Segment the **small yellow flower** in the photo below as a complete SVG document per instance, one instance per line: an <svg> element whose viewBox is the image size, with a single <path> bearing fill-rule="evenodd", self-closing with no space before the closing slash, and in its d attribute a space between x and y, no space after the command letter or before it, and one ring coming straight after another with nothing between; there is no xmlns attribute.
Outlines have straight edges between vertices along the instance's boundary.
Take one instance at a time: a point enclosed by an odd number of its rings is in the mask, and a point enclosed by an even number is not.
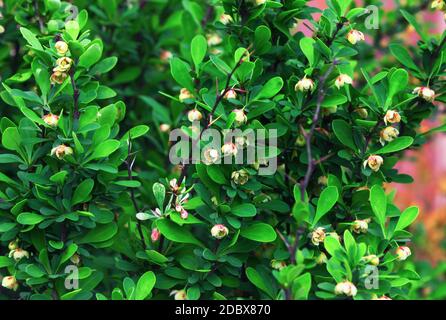
<svg viewBox="0 0 446 320"><path fill-rule="evenodd" d="M374 266L378 266L380 262L380 260L378 256L374 255L367 255L369 256L365 256L360 260L366 263L370 264Z"/></svg>
<svg viewBox="0 0 446 320"><path fill-rule="evenodd" d="M2 286L8 289L16 291L18 287L18 283L16 278L13 276L7 276L2 279Z"/></svg>
<svg viewBox="0 0 446 320"><path fill-rule="evenodd" d="M199 121L202 119L202 113L196 109L195 109L188 111L188 119L190 122Z"/></svg>
<svg viewBox="0 0 446 320"><path fill-rule="evenodd" d="M216 238L217 239L221 239L227 236L229 232L228 228L225 225L221 224L217 224L212 227L211 232L212 237Z"/></svg>
<svg viewBox="0 0 446 320"><path fill-rule="evenodd" d="M43 121L48 125L52 127L57 127L59 120L59 116L51 113L48 114L42 117Z"/></svg>
<svg viewBox="0 0 446 320"><path fill-rule="evenodd" d="M324 242L326 236L325 229L321 227L319 227L313 231L310 235L311 237L311 241L314 245L318 246L320 243Z"/></svg>
<svg viewBox="0 0 446 320"><path fill-rule="evenodd" d="M187 295L185 290L173 290L170 294L171 296L174 295L174 299L177 300L187 300Z"/></svg>
<svg viewBox="0 0 446 320"><path fill-rule="evenodd" d="M66 42L62 41L57 41L55 45L55 48L58 54L61 55L65 55L67 53L68 49L68 44Z"/></svg>
<svg viewBox="0 0 446 320"><path fill-rule="evenodd" d="M235 117L234 121L236 126L240 126L246 123L247 121L247 117L244 111L245 110L239 109L235 109L232 111L235 115Z"/></svg>
<svg viewBox="0 0 446 320"><path fill-rule="evenodd" d="M11 258L12 257L15 261L19 261L24 258L29 258L29 254L27 251L20 248L17 248L11 251L10 252L8 256Z"/></svg>
<svg viewBox="0 0 446 320"><path fill-rule="evenodd" d="M383 165L384 161L382 157L377 155L372 155L366 160L365 160L363 164L364 168L368 165L372 171L373 170L375 172L379 171L380 167Z"/></svg>
<svg viewBox="0 0 446 320"><path fill-rule="evenodd" d="M54 71L50 78L51 85L52 84L60 84L64 83L68 76L66 73L58 71Z"/></svg>
<svg viewBox="0 0 446 320"><path fill-rule="evenodd" d="M323 186L327 186L328 182L328 180L327 176L320 176L318 179L318 184Z"/></svg>
<svg viewBox="0 0 446 320"><path fill-rule="evenodd" d="M188 99L193 99L194 97L192 93L187 89L186 88L182 88L180 92L179 98L180 102L183 102Z"/></svg>
<svg viewBox="0 0 446 320"><path fill-rule="evenodd" d="M396 249L397 260L399 261L403 261L407 259L411 254L411 251L409 247L405 246L401 246Z"/></svg>
<svg viewBox="0 0 446 320"><path fill-rule="evenodd" d="M433 102L435 99L435 91L434 91L428 87L418 87L414 89L413 94L416 94L421 97L428 102Z"/></svg>
<svg viewBox="0 0 446 320"><path fill-rule="evenodd" d="M339 90L342 86L343 88L345 84L351 85L353 82L352 78L349 76L345 74L340 74L337 78L335 82L335 85Z"/></svg>
<svg viewBox="0 0 446 320"><path fill-rule="evenodd" d="M74 154L73 153L73 149L63 144L60 145L56 147L51 150L51 155L57 155L55 156L59 159L61 159L65 156Z"/></svg>
<svg viewBox="0 0 446 320"><path fill-rule="evenodd" d="M231 177L231 178L235 184L242 185L246 184L248 182L249 178L249 172L244 169L243 169L236 171L232 172Z"/></svg>
<svg viewBox="0 0 446 320"><path fill-rule="evenodd" d="M221 14L219 20L222 24L226 25L233 22L233 18L230 15L226 14Z"/></svg>
<svg viewBox="0 0 446 320"><path fill-rule="evenodd" d="M5 32L5 28L1 25L0 26L0 34L3 34Z"/></svg>
<svg viewBox="0 0 446 320"><path fill-rule="evenodd" d="M299 80L295 86L295 91L299 91L303 92L312 91L314 88L314 82L312 79L306 78L306 75L303 79Z"/></svg>
<svg viewBox="0 0 446 320"><path fill-rule="evenodd" d="M305 137L301 134L300 133L296 139L295 144L300 147L301 147L305 146L306 142L306 141Z"/></svg>
<svg viewBox="0 0 446 320"><path fill-rule="evenodd" d="M262 5L267 1L265 0L252 0L252 2L258 6Z"/></svg>
<svg viewBox="0 0 446 320"><path fill-rule="evenodd" d="M73 61L71 58L67 57L63 57L58 59L57 58L56 64L57 66L52 70L55 72L61 72L61 73L69 71L72 65Z"/></svg>
<svg viewBox="0 0 446 320"><path fill-rule="evenodd" d="M337 284L335 288L335 294L338 295L344 295L352 297L356 296L357 292L357 289L355 285L349 281L345 281Z"/></svg>
<svg viewBox="0 0 446 320"><path fill-rule="evenodd" d="M386 113L385 118L384 116L384 121L386 125L389 123L395 124L393 123L398 123L401 121L401 117L399 113L396 111L392 110L388 110Z"/></svg>
<svg viewBox="0 0 446 320"><path fill-rule="evenodd" d="M347 34L347 38L350 43L354 45L360 41L364 41L365 39L364 34L361 32L357 30L352 30Z"/></svg>
<svg viewBox="0 0 446 320"><path fill-rule="evenodd" d="M399 132L396 128L392 127L387 127L381 131L380 134L380 142L383 146L385 143L386 142L390 142L397 138L399 136Z"/></svg>

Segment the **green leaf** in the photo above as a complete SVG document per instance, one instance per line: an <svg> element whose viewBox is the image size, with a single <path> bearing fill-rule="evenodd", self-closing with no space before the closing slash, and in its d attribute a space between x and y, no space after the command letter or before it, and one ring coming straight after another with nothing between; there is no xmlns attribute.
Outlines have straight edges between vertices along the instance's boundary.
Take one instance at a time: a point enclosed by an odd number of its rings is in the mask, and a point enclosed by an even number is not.
<svg viewBox="0 0 446 320"><path fill-rule="evenodd" d="M65 23L65 28L66 32L70 35L73 40L76 40L78 36L80 31L80 27L77 21L75 20L71 20Z"/></svg>
<svg viewBox="0 0 446 320"><path fill-rule="evenodd" d="M102 50L100 46L100 45L96 43L92 45L80 56L78 65L87 69L99 61L102 55Z"/></svg>
<svg viewBox="0 0 446 320"><path fill-rule="evenodd" d="M154 183L152 188L153 192L154 195L157 202L158 208L163 209L164 202L165 198L166 190L164 185L160 183Z"/></svg>
<svg viewBox="0 0 446 320"><path fill-rule="evenodd" d="M401 9L400 11L406 20L414 27L416 31L420 36L425 43L428 44L430 43L430 39L423 31L421 27L418 23L416 19L413 15L406 11Z"/></svg>
<svg viewBox="0 0 446 320"><path fill-rule="evenodd" d="M381 154L392 153L400 151L405 149L409 147L413 144L414 140L412 137L404 136L403 137L399 137L388 144L374 153L377 154Z"/></svg>
<svg viewBox="0 0 446 320"><path fill-rule="evenodd" d="M254 40L254 47L256 54L260 55L265 53L268 52L271 48L271 41L270 43L271 35L271 31L267 26L263 25L260 26L255 29Z"/></svg>
<svg viewBox="0 0 446 320"><path fill-rule="evenodd" d="M4 132L2 136L2 143L3 147L9 150L17 151L20 150L20 146L22 142L22 140L19 132L17 128L15 127L8 127Z"/></svg>
<svg viewBox="0 0 446 320"><path fill-rule="evenodd" d="M92 155L88 158L89 161L101 158L103 158L107 157L114 152L120 147L120 142L117 140L108 140L101 143L97 146L95 148Z"/></svg>
<svg viewBox="0 0 446 320"><path fill-rule="evenodd" d="M400 63L404 66L415 71L420 72L419 68L414 63L412 58L406 48L398 44L394 43L389 46L391 52Z"/></svg>
<svg viewBox="0 0 446 320"><path fill-rule="evenodd" d="M161 219L157 221L157 227L160 231L162 235L166 237L169 240L176 242L197 245L203 248L203 244L192 235L187 229L176 224L169 220L165 219Z"/></svg>
<svg viewBox="0 0 446 320"><path fill-rule="evenodd" d="M335 135L340 142L351 149L356 151L357 149L356 145L353 139L353 132L351 127L345 120L339 119L337 119L332 122L332 127L335 134Z"/></svg>
<svg viewBox="0 0 446 320"><path fill-rule="evenodd" d="M34 34L34 33L27 29L21 26L20 31L22 35L26 40L31 47L38 50L42 51L44 50L42 46L37 38Z"/></svg>
<svg viewBox="0 0 446 320"><path fill-rule="evenodd" d="M94 185L94 180L90 179L87 179L83 181L76 187L72 199L72 206L88 201L89 198L90 200L90 194L93 189Z"/></svg>
<svg viewBox="0 0 446 320"><path fill-rule="evenodd" d="M62 264L67 261L77 252L78 248L77 244L73 243L68 246L68 247L60 257L59 267Z"/></svg>
<svg viewBox="0 0 446 320"><path fill-rule="evenodd" d="M147 298L150 294L154 286L156 281L156 277L154 273L151 271L147 271L149 272L144 273L138 281L136 286L135 295L135 300L143 300Z"/></svg>
<svg viewBox="0 0 446 320"><path fill-rule="evenodd" d="M206 168L208 176L215 182L223 185L227 183L227 181L222 170L220 166L216 165L210 165L206 167Z"/></svg>
<svg viewBox="0 0 446 320"><path fill-rule="evenodd" d="M315 60L314 49L314 45L316 41L313 38L309 37L305 37L301 39L299 44L302 51L308 60L309 61L310 67L314 65Z"/></svg>
<svg viewBox="0 0 446 320"><path fill-rule="evenodd" d="M17 217L17 222L18 222L23 225L34 225L38 224L44 220L45 218L41 215L34 213L25 212L20 214Z"/></svg>
<svg viewBox="0 0 446 320"><path fill-rule="evenodd" d="M253 217L257 214L257 210L255 206L252 204L248 203L244 203L244 204L237 205L231 208L231 213L234 215L241 217Z"/></svg>
<svg viewBox="0 0 446 320"><path fill-rule="evenodd" d="M207 49L207 41L205 37L201 35L196 35L193 39L191 43L191 53L192 59L195 65L195 69L198 71L199 70L199 66L203 60L206 55Z"/></svg>
<svg viewBox="0 0 446 320"><path fill-rule="evenodd" d="M419 208L414 206L412 206L403 211L401 215L395 228L395 232L401 230L403 230L414 222L418 216L419 212Z"/></svg>
<svg viewBox="0 0 446 320"><path fill-rule="evenodd" d="M275 231L271 225L264 223L260 222L256 222L246 227L241 229L240 235L250 240L254 241L267 243L268 242L272 242L276 240L277 235Z"/></svg>
<svg viewBox="0 0 446 320"><path fill-rule="evenodd" d="M260 275L258 271L251 267L246 268L246 275L250 282L252 283L258 288L269 295L273 299L274 295L270 290L268 286L265 283L262 276Z"/></svg>
<svg viewBox="0 0 446 320"><path fill-rule="evenodd" d="M331 186L324 189L321 194L318 201L317 206L315 217L314 217L312 225L313 227L318 223L321 218L331 210L338 200L339 196L338 190L335 186Z"/></svg>
<svg viewBox="0 0 446 320"><path fill-rule="evenodd" d="M91 230L87 233L80 239L76 242L79 244L90 243L98 243L103 242L109 240L114 236L117 234L118 230L116 223L110 223L103 225L99 225L99 226Z"/></svg>
<svg viewBox="0 0 446 320"><path fill-rule="evenodd" d="M339 241L336 237L331 236L327 236L324 241L324 246L327 252L333 257L339 257L344 251L344 250Z"/></svg>
<svg viewBox="0 0 446 320"><path fill-rule="evenodd" d="M407 71L403 69L398 69L391 74L389 81L389 88L386 101L385 110L386 110L391 106L393 97L398 93L406 89L409 81L409 75Z"/></svg>
<svg viewBox="0 0 446 320"><path fill-rule="evenodd" d="M170 62L171 66L171 72L172 76L178 84L192 92L194 91L194 86L192 78L190 75L190 67L187 63L176 57L173 57Z"/></svg>
<svg viewBox="0 0 446 320"><path fill-rule="evenodd" d="M257 100L266 99L274 97L275 95L279 93L282 88L284 83L281 77L274 77L267 82L260 91L255 97L254 99Z"/></svg>
<svg viewBox="0 0 446 320"><path fill-rule="evenodd" d="M373 211L377 219L381 226L383 226L385 222L386 217L387 203L387 198L383 188L379 185L375 185L371 188L370 193L370 203Z"/></svg>

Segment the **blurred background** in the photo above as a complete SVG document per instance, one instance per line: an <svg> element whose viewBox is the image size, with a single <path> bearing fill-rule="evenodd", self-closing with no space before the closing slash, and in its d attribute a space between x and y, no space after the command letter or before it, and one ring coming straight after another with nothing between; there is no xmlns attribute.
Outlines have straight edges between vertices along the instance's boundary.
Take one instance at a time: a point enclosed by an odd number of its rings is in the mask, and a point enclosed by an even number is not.
<svg viewBox="0 0 446 320"><path fill-rule="evenodd" d="M389 184L387 188L389 192L393 190L397 190L396 203L401 208L415 205L420 207L420 214L417 223L412 230L415 235L413 246L415 250L415 263L418 271L427 280L419 289L414 291L414 298L446 299L446 174L446 134L433 135L435 136L420 150L407 152L404 159L397 166L400 172L411 175L415 181L411 184ZM395 19L399 8L408 9L417 16L417 20L432 34L441 35L446 28L445 17L441 11L432 11L431 6L432 0L395 0L369 1L355 0L358 6L376 5L380 7L380 16L379 29L368 34L367 30L363 30L369 43L376 42L376 35L382 34L379 45L382 49L376 58L383 59L387 53L386 48L391 39L397 38L405 43L409 49L417 43L419 36L404 20L399 23ZM434 120L426 120L419 131L425 132L444 123L446 119L442 116ZM309 2L314 6L322 9L326 7L325 0L314 0ZM309 35L308 29L300 21L299 30ZM443 115L446 107L441 103L436 104ZM394 33L393 29L400 32Z"/></svg>

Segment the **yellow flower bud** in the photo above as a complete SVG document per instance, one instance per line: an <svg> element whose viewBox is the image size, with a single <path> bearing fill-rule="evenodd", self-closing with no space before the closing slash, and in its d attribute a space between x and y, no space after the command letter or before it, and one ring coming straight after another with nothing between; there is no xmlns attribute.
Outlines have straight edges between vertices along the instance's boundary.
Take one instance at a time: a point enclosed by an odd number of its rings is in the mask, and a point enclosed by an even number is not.
<svg viewBox="0 0 446 320"><path fill-rule="evenodd" d="M314 82L312 79L306 78L306 75L304 78L297 82L297 83L295 86L295 91L299 91L303 92L312 91L314 88Z"/></svg>
<svg viewBox="0 0 446 320"><path fill-rule="evenodd" d="M161 132L168 132L170 129L170 125L168 124L160 124L160 126L159 127Z"/></svg>
<svg viewBox="0 0 446 320"><path fill-rule="evenodd" d="M212 237L216 238L217 239L221 239L227 236L229 232L228 228L225 225L221 224L217 224L212 227L211 232Z"/></svg>
<svg viewBox="0 0 446 320"><path fill-rule="evenodd" d="M219 45L222 41L222 39L219 35L215 33L211 33L206 35L208 45L211 46Z"/></svg>
<svg viewBox="0 0 446 320"><path fill-rule="evenodd" d="M230 89L225 93L224 98L224 99L228 100L229 99L236 99L237 97L237 93L234 89Z"/></svg>
<svg viewBox="0 0 446 320"><path fill-rule="evenodd" d="M361 32L357 30L352 30L347 34L347 38L350 43L354 45L360 41L364 41L365 39L364 34Z"/></svg>
<svg viewBox="0 0 446 320"><path fill-rule="evenodd" d="M0 34L3 34L5 32L5 28L1 25L0 26Z"/></svg>
<svg viewBox="0 0 446 320"><path fill-rule="evenodd" d="M357 292L357 289L355 285L349 281L345 281L337 284L335 288L335 294L338 295L345 295L351 297L352 297L356 296Z"/></svg>
<svg viewBox="0 0 446 320"><path fill-rule="evenodd" d="M320 176L318 179L318 184L323 186L327 186L328 182L328 180L327 176Z"/></svg>
<svg viewBox="0 0 446 320"><path fill-rule="evenodd" d="M63 144L60 145L56 147L51 150L51 156L56 155L57 159L61 159L65 156L74 154L73 153L73 149Z"/></svg>
<svg viewBox="0 0 446 320"><path fill-rule="evenodd" d="M380 167L383 165L384 161L382 157L377 155L372 155L366 160L365 160L363 164L364 168L368 165L372 171L373 170L375 172L379 171Z"/></svg>
<svg viewBox="0 0 446 320"><path fill-rule="evenodd" d="M244 111L245 110L239 109L235 109L231 112L235 113L235 117L234 121L236 125L236 126L240 126L246 123L247 121L247 117Z"/></svg>
<svg viewBox="0 0 446 320"><path fill-rule="evenodd" d="M386 142L390 142L397 138L399 136L399 132L396 128L392 127L387 127L381 131L380 134L380 142L383 146L385 143Z"/></svg>
<svg viewBox="0 0 446 320"><path fill-rule="evenodd" d="M2 286L8 289L16 291L18 287L18 283L16 278L13 276L7 276L2 279Z"/></svg>
<svg viewBox="0 0 446 320"><path fill-rule="evenodd" d="M66 42L62 41L57 41L55 45L55 48L58 54L61 55L65 55L67 53L68 49L68 44Z"/></svg>
<svg viewBox="0 0 446 320"><path fill-rule="evenodd" d="M362 257L361 260L362 261L366 263L370 264L374 266L378 266L380 262L380 260L378 256L374 255L369 255Z"/></svg>
<svg viewBox="0 0 446 320"><path fill-rule="evenodd" d="M199 121L202 119L202 113L196 109L195 109L188 111L188 119L190 122Z"/></svg>
<svg viewBox="0 0 446 320"><path fill-rule="evenodd" d="M396 249L397 260L399 261L403 261L407 259L411 254L411 251L409 247L405 246L401 246Z"/></svg>
<svg viewBox="0 0 446 320"><path fill-rule="evenodd" d="M183 102L188 99L193 99L194 97L192 93L187 89L186 88L182 88L180 92L179 98L180 102Z"/></svg>
<svg viewBox="0 0 446 320"><path fill-rule="evenodd" d="M434 9L443 10L441 9L445 8L445 4L444 0L434 0L432 3L431 8Z"/></svg>
<svg viewBox="0 0 446 320"><path fill-rule="evenodd" d="M168 62L173 56L172 52L171 52L167 50L162 50L160 54L160 60L164 62Z"/></svg>
<svg viewBox="0 0 446 320"><path fill-rule="evenodd" d="M389 123L395 124L393 123L398 123L401 121L401 117L399 113L397 111L389 110L386 114L384 118L384 121L386 125Z"/></svg>
<svg viewBox="0 0 446 320"><path fill-rule="evenodd" d="M48 114L42 117L43 121L48 125L52 127L57 127L59 119L59 116L51 113Z"/></svg>
<svg viewBox="0 0 446 320"><path fill-rule="evenodd" d="M8 245L8 249L11 251L14 250L18 248L18 240L13 240L15 241L11 241Z"/></svg>
<svg viewBox="0 0 446 320"><path fill-rule="evenodd" d="M351 77L345 74L341 74L336 78L335 85L339 90L342 86L343 88L345 84L351 85L353 82L353 81Z"/></svg>
<svg viewBox="0 0 446 320"><path fill-rule="evenodd" d="M328 260L326 254L322 252L321 252L319 256L316 259L316 264L320 265L323 264L327 263Z"/></svg>
<svg viewBox="0 0 446 320"><path fill-rule="evenodd" d="M367 119L368 117L368 110L364 108L359 108L354 111L363 119Z"/></svg>
<svg viewBox="0 0 446 320"><path fill-rule="evenodd" d="M319 227L313 231L310 235L311 239L311 241L314 245L318 246L319 244L324 242L326 236L325 229L321 227Z"/></svg>
<svg viewBox="0 0 446 320"><path fill-rule="evenodd" d="M79 265L81 260L81 258L79 254L75 253L70 259L71 262L75 265Z"/></svg>
<svg viewBox="0 0 446 320"><path fill-rule="evenodd" d="M375 297L371 300L392 300L391 298L384 295L380 297Z"/></svg>

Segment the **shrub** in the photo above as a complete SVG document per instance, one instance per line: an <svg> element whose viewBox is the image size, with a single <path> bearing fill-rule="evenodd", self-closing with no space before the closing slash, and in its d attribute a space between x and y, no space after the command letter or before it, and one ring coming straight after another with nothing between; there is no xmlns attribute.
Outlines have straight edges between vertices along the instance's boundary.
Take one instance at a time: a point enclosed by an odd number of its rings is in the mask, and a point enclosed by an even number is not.
<svg viewBox="0 0 446 320"><path fill-rule="evenodd" d="M32 77L17 88L3 82L2 100L16 111L13 119L4 117L0 124L2 136L1 212L0 229L5 256L0 258L4 286L11 288L3 294L29 299L166 299L171 295L176 299L407 299L422 282L413 265L403 263L411 255L409 227L418 216L418 207L399 209L394 204L395 193L385 193L385 183L411 183L413 179L394 168L405 150L421 147L433 133L444 131L444 126L420 134L421 121L437 114L435 101L444 102L443 55L446 33L439 39L427 35L410 12L402 10L400 15L421 35L417 47L410 51L397 41L388 45L394 65L371 64L371 47L364 42L366 9L353 6L352 1L331 0L317 22L310 15L318 10L301 1L269 1L223 0L207 4L193 1L153 4L126 7L118 1L101 1L89 7L95 18L90 23L85 9L73 20L67 19L69 3L45 0L39 10L25 5L19 10L37 10L39 27L30 27L24 18L20 31L29 50L22 66ZM249 150L245 140L230 141L222 147L204 140L202 131L209 128L225 133L224 129L265 130L270 139L255 162L221 164L217 161L224 153L228 159ZM118 21L128 15L129 19L116 28L120 36L130 27L132 37L111 38L108 30L101 35L116 46L117 53L126 57L121 68L114 68L118 58L103 53L113 50L99 39L91 40L87 25L98 33L105 20ZM145 57L140 71L133 45L153 57L155 51L170 45L172 52L155 61ZM116 94L112 87L131 103L131 118L125 122L126 134L120 133L126 111L124 101L112 102ZM207 163L189 163L189 148L202 147ZM308 19L313 36L308 38L296 30L295 20ZM152 28L158 31L152 39L158 46L155 50L134 40L135 34L146 40ZM169 149L168 131L176 127L182 142ZM148 126L141 124L141 116L153 127L148 140L134 144L134 140L147 134ZM148 26L139 20L149 6L155 10ZM182 155L180 166L170 165L168 155ZM147 96L145 80L158 86L161 96L152 88ZM264 174L261 170L277 161L277 170ZM172 42L180 36L172 32L182 26L181 43ZM169 60L172 79L167 78L165 60ZM136 155L135 146L149 153ZM141 102L152 110L148 117Z"/></svg>

